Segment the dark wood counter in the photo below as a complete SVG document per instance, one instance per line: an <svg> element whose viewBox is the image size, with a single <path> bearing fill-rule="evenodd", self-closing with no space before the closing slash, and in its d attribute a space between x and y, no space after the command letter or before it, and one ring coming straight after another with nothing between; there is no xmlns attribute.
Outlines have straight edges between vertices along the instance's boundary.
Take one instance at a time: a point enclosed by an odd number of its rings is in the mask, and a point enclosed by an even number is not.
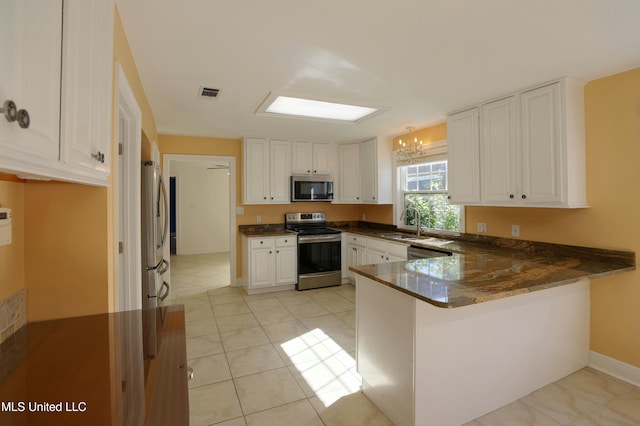
<svg viewBox="0 0 640 426"><path fill-rule="evenodd" d="M189 418L184 308L176 305L153 310L133 311L30 323L0 345L0 425L189 425Z"/></svg>

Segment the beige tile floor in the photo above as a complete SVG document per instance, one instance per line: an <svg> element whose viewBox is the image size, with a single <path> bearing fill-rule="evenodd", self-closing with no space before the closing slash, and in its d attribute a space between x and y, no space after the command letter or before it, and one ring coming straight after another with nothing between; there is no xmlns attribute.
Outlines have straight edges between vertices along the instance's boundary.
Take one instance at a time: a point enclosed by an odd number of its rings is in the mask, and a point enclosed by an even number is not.
<svg viewBox="0 0 640 426"><path fill-rule="evenodd" d="M302 292L291 291L249 296L241 289L228 286L229 274L228 253L171 257L172 302L186 305L187 349L190 366L194 368L194 379L189 383L191 425L252 426L344 425L349 426L391 425L390 421L360 392L361 382L355 368L355 332L354 287L349 285ZM502 408L470 422L466 426L485 426L554 425L591 426L640 425L640 389L589 368L585 368Z"/></svg>

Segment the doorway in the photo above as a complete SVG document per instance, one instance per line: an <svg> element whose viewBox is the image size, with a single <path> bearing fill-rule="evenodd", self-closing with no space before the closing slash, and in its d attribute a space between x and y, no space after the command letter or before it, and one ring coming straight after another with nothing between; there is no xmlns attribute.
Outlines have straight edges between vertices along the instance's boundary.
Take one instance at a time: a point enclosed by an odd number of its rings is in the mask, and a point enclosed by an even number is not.
<svg viewBox="0 0 640 426"><path fill-rule="evenodd" d="M169 209L171 223L175 221L175 253L172 263L172 275L180 273L184 262L179 262L188 256L193 256L200 261L219 263L221 258L226 264L224 275L221 279L227 284L232 286L236 284L236 221L235 213L236 197L236 157L222 156L165 154L163 158L163 174L170 177L170 182L175 182L171 204L176 206ZM165 247L165 256L169 256L172 248L170 244ZM171 287L177 290L176 286L183 284L177 282Z"/></svg>
<svg viewBox="0 0 640 426"><path fill-rule="evenodd" d="M169 192L170 215L170 255L177 255L177 212L177 194L176 190L177 180L177 176L170 176Z"/></svg>

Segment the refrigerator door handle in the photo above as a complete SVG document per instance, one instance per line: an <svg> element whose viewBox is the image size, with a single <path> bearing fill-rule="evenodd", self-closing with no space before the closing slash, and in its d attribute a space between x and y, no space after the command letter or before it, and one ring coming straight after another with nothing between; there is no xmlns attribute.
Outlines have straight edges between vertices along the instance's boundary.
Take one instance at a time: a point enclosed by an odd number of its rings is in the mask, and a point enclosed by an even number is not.
<svg viewBox="0 0 640 426"><path fill-rule="evenodd" d="M167 272L167 271L169 268L169 263L164 259L162 259L162 260L158 266L157 269L157 273L158 275L162 275Z"/></svg>
<svg viewBox="0 0 640 426"><path fill-rule="evenodd" d="M164 224L163 229L161 235L160 247L164 246L169 229L168 195L166 189L162 175L159 175L159 193L158 200L157 213L158 217L161 215L160 204L161 203L160 194L162 194L163 207L164 219Z"/></svg>
<svg viewBox="0 0 640 426"><path fill-rule="evenodd" d="M162 302L169 296L170 292L170 285L165 281L164 280L162 286L161 291L163 287L164 288L167 290L163 294L162 290L161 292L158 296L158 297L161 303Z"/></svg>

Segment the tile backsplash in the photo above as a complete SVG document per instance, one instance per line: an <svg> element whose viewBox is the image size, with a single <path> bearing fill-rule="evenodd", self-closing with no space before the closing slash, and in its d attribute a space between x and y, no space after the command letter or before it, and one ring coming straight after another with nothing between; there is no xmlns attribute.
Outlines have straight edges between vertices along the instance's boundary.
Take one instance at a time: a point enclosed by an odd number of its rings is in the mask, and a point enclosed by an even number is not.
<svg viewBox="0 0 640 426"><path fill-rule="evenodd" d="M0 343L5 341L9 337L16 331L26 324L26 289L23 289L0 302Z"/></svg>

